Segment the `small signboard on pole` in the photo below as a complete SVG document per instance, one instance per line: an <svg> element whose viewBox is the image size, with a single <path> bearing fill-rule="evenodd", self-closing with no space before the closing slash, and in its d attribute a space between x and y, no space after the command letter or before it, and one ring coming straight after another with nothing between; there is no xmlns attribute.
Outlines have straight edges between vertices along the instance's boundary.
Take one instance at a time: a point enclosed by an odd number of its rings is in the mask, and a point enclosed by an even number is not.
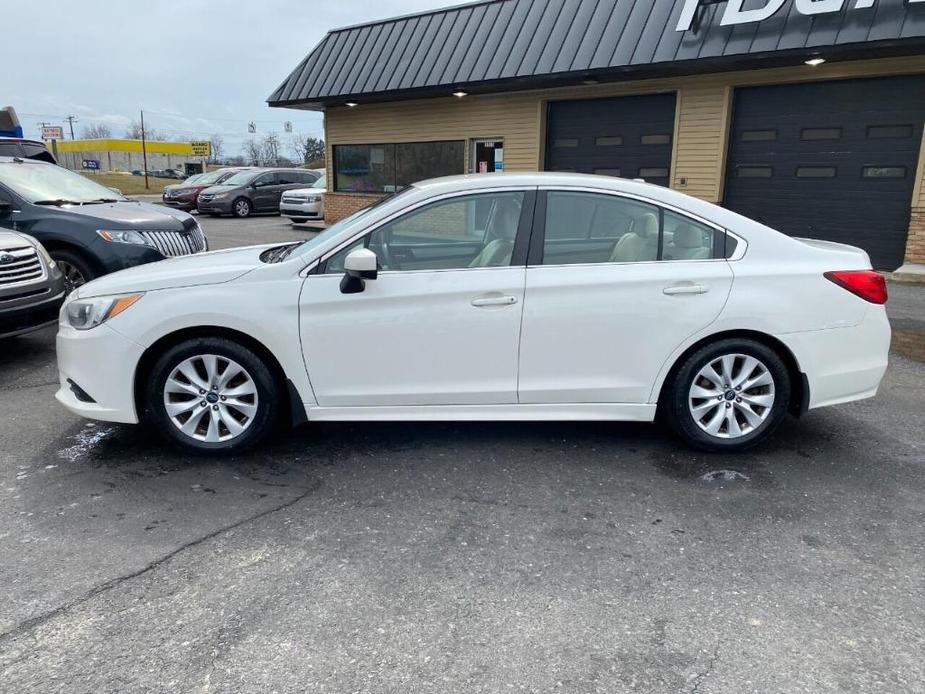
<svg viewBox="0 0 925 694"><path fill-rule="evenodd" d="M96 171L100 171L100 161L92 159L82 159L82 168L86 170Z"/></svg>
<svg viewBox="0 0 925 694"><path fill-rule="evenodd" d="M41 133L42 140L60 140L64 138L63 126L42 126Z"/></svg>

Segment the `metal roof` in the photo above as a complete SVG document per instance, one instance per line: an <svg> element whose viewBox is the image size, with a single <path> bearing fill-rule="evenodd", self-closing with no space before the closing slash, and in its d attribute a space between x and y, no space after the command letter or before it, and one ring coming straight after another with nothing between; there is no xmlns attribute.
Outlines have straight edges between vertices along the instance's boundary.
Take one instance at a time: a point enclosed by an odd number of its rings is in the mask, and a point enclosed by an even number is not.
<svg viewBox="0 0 925 694"><path fill-rule="evenodd" d="M797 11L796 0L784 0L782 9L763 21L724 27L720 21L727 4L721 0L699 0L697 30L676 30L686 0L490 0L330 31L267 100L271 106L319 107L352 99L369 101L447 93L456 87L487 91L548 85L572 76L602 78L646 74L754 67L757 61L770 62L785 55L823 49L849 57L870 57L870 49L879 48L877 56L919 50L925 43L925 0L846 0L839 11L808 16ZM745 8L761 7L776 0L744 0ZM743 6L742 0L730 0L730 4Z"/></svg>

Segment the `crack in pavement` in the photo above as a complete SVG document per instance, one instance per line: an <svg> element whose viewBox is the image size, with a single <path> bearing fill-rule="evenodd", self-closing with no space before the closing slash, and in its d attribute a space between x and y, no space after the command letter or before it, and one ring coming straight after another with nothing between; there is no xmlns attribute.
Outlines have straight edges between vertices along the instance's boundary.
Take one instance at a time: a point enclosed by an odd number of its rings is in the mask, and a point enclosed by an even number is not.
<svg viewBox="0 0 925 694"><path fill-rule="evenodd" d="M719 653L719 651L721 644L718 640L706 668L703 672L697 674L693 682L693 686L690 691L690 694L697 694L703 681L713 672Z"/></svg>
<svg viewBox="0 0 925 694"><path fill-rule="evenodd" d="M138 570L108 580L94 587L79 597L35 617L30 618L16 625L7 631L0 633L0 644L16 638L57 617L128 581L143 575L163 565L181 553L215 538L220 535L257 520L294 506L321 488L323 482L319 479L312 486L303 488L303 492L287 502L240 520L183 544L167 554L152 561Z"/></svg>

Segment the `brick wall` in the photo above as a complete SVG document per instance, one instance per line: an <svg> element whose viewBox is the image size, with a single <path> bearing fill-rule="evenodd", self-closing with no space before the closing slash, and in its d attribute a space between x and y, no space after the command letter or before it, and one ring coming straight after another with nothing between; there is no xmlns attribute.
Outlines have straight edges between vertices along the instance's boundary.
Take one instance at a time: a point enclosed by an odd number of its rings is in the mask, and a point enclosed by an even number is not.
<svg viewBox="0 0 925 694"><path fill-rule="evenodd" d="M906 246L905 263L925 264L925 208L921 207L912 209L911 221Z"/></svg>
<svg viewBox="0 0 925 694"><path fill-rule="evenodd" d="M325 195L324 205L325 219L326 224L332 224L377 201L384 196L376 194L336 193L328 191Z"/></svg>

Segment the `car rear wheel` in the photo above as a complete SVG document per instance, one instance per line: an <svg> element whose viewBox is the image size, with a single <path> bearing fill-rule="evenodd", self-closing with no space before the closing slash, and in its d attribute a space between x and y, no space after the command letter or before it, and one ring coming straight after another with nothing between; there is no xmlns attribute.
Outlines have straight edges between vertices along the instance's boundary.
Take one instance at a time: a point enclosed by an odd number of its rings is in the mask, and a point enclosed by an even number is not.
<svg viewBox="0 0 925 694"><path fill-rule="evenodd" d="M58 266L64 276L66 292L70 292L96 277L96 274L90 265L83 257L76 253L62 249L49 252L52 258Z"/></svg>
<svg viewBox="0 0 925 694"><path fill-rule="evenodd" d="M788 369L778 354L762 343L746 339L727 339L699 348L680 366L668 388L665 412L669 423L676 433L690 445L701 450L731 452L745 449L762 441L780 424L788 409L791 387Z"/></svg>
<svg viewBox="0 0 925 694"><path fill-rule="evenodd" d="M273 428L279 409L280 388L270 369L262 358L251 350L233 341L221 338L196 338L181 343L170 349L155 363L146 394L147 415L168 439L189 451L201 454L237 453L249 449L264 439Z"/></svg>
<svg viewBox="0 0 925 694"><path fill-rule="evenodd" d="M251 202L246 198L237 198L232 205L232 212L235 217L242 218L246 218L251 214L252 208Z"/></svg>

